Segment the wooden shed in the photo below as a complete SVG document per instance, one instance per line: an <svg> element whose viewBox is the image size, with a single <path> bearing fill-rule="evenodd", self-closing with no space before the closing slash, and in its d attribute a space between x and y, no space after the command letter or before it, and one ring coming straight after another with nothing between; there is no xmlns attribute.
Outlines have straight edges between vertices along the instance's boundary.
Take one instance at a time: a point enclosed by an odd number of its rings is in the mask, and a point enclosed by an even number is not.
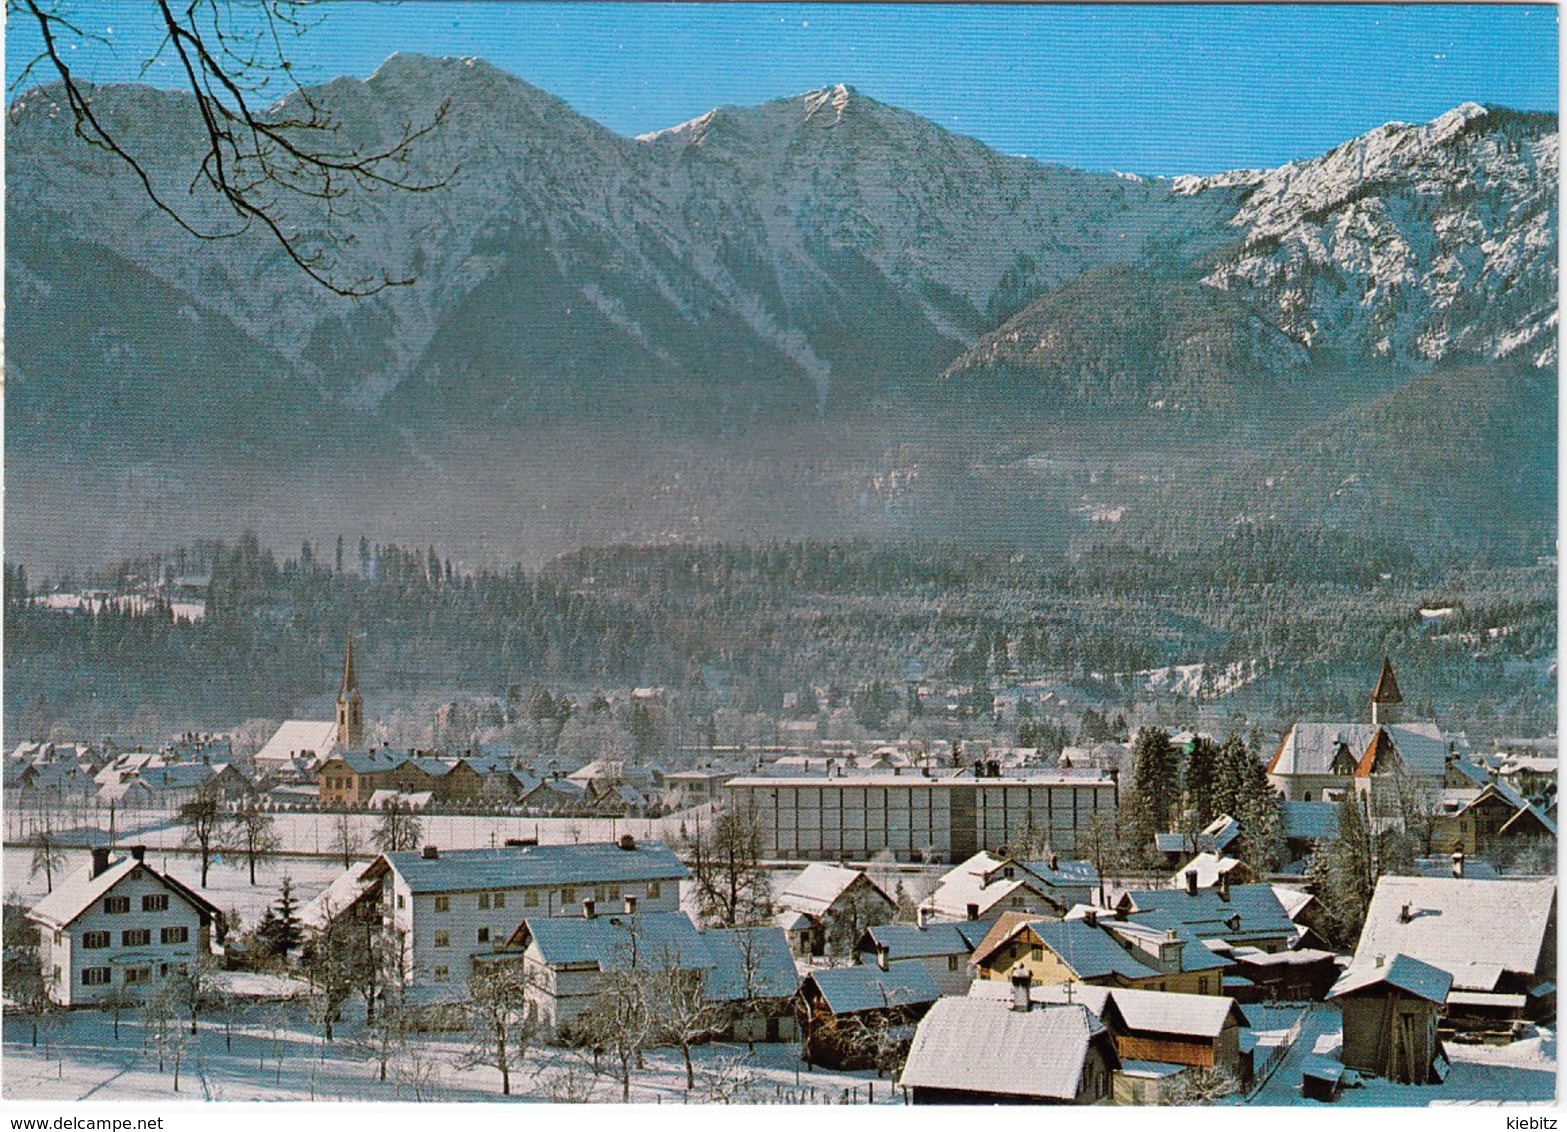
<svg viewBox="0 0 1567 1132"><path fill-rule="evenodd" d="M1327 996L1341 1008L1343 1024L1343 1065L1402 1084L1429 1084L1440 1080L1439 1060L1446 1060L1436 1031L1452 982L1450 973L1400 953L1387 958L1380 956L1349 968Z"/></svg>

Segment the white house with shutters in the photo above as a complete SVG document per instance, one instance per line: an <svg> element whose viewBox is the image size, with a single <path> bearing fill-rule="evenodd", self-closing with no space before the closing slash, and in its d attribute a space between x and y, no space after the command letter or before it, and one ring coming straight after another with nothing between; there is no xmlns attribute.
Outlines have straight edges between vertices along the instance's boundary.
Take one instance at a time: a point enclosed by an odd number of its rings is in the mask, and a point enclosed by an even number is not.
<svg viewBox="0 0 1567 1132"><path fill-rule="evenodd" d="M185 885L147 865L140 846L115 859L107 848L93 849L91 863L65 879L28 914L39 930L42 973L52 1001L67 1007L100 1003L117 990L137 999L171 979L179 970L194 967L211 949L211 929L222 922L220 910Z"/></svg>

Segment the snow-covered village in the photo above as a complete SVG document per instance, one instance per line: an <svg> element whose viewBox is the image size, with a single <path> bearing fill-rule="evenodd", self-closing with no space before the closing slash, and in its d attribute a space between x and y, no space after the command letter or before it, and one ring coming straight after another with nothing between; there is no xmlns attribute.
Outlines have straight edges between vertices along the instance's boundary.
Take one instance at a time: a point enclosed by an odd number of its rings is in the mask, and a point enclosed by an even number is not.
<svg viewBox="0 0 1567 1132"><path fill-rule="evenodd" d="M781 4L8 0L6 151L0 1110L56 1132L166 1132L160 1114L266 1100L311 1123L329 1103L450 1106L497 1123L512 1103L682 1107L669 1120L724 1123L725 1106L835 1106L832 1117L917 1124L951 1105L1083 1105L1113 1124L1151 1106L1250 1127L1257 1107L1364 1122L1370 1109L1557 1105L1559 177L1557 9L1529 5Z"/></svg>
<svg viewBox="0 0 1567 1132"><path fill-rule="evenodd" d="M155 750L118 751L89 743L22 742L6 757L6 1089L9 1096L242 1099L516 1099L664 1103L1422 1104L1555 1098L1555 754L1479 751L1431 721L1407 719L1396 669L1385 660L1358 718L1296 722L1263 764L1240 738L1141 727L1128 740L1066 747L1052 760L1034 748L818 741L767 750L704 748L687 771L630 758L538 766L514 751L453 753L370 747L350 638L333 720L287 720L248 758L227 734L185 735Z"/></svg>

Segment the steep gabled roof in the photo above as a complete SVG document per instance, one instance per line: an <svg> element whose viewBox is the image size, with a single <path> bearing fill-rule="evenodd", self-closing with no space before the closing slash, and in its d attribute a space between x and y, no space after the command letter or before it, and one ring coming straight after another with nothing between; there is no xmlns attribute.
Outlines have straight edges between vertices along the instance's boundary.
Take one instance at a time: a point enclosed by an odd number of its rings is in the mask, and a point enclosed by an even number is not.
<svg viewBox="0 0 1567 1132"><path fill-rule="evenodd" d="M1379 676L1371 697L1371 702L1377 704L1400 704L1404 702L1390 659L1384 656Z"/></svg>
<svg viewBox="0 0 1567 1132"><path fill-rule="evenodd" d="M817 916L823 915L858 881L863 877L872 890L890 906L894 903L863 871L829 864L814 863L809 865L789 882L779 900L781 904Z"/></svg>
<svg viewBox="0 0 1567 1132"><path fill-rule="evenodd" d="M1379 728L1371 740L1355 769L1356 777L1364 777L1374 773L1389 773L1402 768L1402 760L1396 745L1385 728Z"/></svg>
<svg viewBox="0 0 1567 1132"><path fill-rule="evenodd" d="M63 930L121 882L139 871L144 871L192 907L205 923L220 918L222 914L211 902L171 876L159 873L146 863L131 856L109 861L108 867L96 877L92 876L92 868L89 863L70 875L47 896L30 910L29 918L50 928Z"/></svg>

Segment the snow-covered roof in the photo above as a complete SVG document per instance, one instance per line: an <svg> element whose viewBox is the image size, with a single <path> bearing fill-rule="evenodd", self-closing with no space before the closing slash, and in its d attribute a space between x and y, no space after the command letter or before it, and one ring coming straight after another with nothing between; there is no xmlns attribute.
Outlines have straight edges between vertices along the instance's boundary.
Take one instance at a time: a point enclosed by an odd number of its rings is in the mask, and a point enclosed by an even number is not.
<svg viewBox="0 0 1567 1132"><path fill-rule="evenodd" d="M475 891L557 885L573 885L652 880L680 880L689 876L687 869L667 846L659 842L637 842L632 849L624 849L615 843L591 843L564 845L535 845L489 849L446 850L428 859L419 850L385 854L381 859L398 872L412 892Z"/></svg>
<svg viewBox="0 0 1567 1132"><path fill-rule="evenodd" d="M1238 859L1211 852L1203 852L1195 856L1177 871L1171 881L1171 887L1184 889L1187 883L1187 872L1197 872L1197 884L1199 888L1208 888L1217 885L1221 877L1231 872L1243 864Z"/></svg>
<svg viewBox="0 0 1567 1132"><path fill-rule="evenodd" d="M934 1088L972 1093L1067 1101L1077 1097L1091 1040L1104 1029L1083 1006L1055 1006L1019 1012L999 1003L972 997L950 997L935 1003L917 1028L899 1083L906 1088Z"/></svg>
<svg viewBox="0 0 1567 1132"><path fill-rule="evenodd" d="M1086 1008L1097 1017L1101 1018L1111 994L1110 987L1079 983L1030 986L1030 997L1032 1001L1044 1004L1077 1004ZM1009 980L976 978L971 984L968 994L972 997L1011 1002L1014 995Z"/></svg>
<svg viewBox="0 0 1567 1132"><path fill-rule="evenodd" d="M191 905L204 918L220 915L218 909L197 893L171 876L162 874L135 857L128 855L117 859L111 859L106 869L94 877L91 862L69 875L29 912L29 918L50 928L61 929L66 927L122 881L139 870L156 879L177 896Z"/></svg>
<svg viewBox="0 0 1567 1132"><path fill-rule="evenodd" d="M75 871L54 887L46 897L31 909L29 916L36 921L57 929L67 926L142 864L128 855L116 861L111 861L107 869L93 877L91 862Z"/></svg>
<svg viewBox="0 0 1567 1132"><path fill-rule="evenodd" d="M958 954L968 956L991 929L993 920L965 921L954 922L930 922L923 928L916 925L880 925L869 928L866 933L875 947L885 948L890 961Z"/></svg>
<svg viewBox="0 0 1567 1132"><path fill-rule="evenodd" d="M901 964L884 971L873 964L815 970L807 977L820 991L832 1013L839 1015L892 1007L914 1006L936 1001L941 995L941 991L923 964Z"/></svg>
<svg viewBox="0 0 1567 1132"><path fill-rule="evenodd" d="M283 723L253 758L259 763L287 761L302 752L309 751L323 757L332 753L337 749L337 729L335 721L288 720Z"/></svg>
<svg viewBox="0 0 1567 1132"><path fill-rule="evenodd" d="M895 903L861 871L828 864L814 863L809 865L789 882L779 900L780 904L817 916L825 915L854 883L864 877L868 885L891 906Z"/></svg>
<svg viewBox="0 0 1567 1132"><path fill-rule="evenodd" d="M355 863L334 878L324 891L298 909L298 919L306 926L317 929L325 927L328 919L328 910L334 918L349 908L376 885L376 879L365 877L374 861Z"/></svg>
<svg viewBox="0 0 1567 1132"><path fill-rule="evenodd" d="M1338 980L1326 996L1330 999L1341 997L1379 985L1389 985L1426 1000L1440 1004L1446 1001L1454 980L1449 972L1403 954L1395 954L1390 957L1373 958L1368 961L1358 958Z"/></svg>
<svg viewBox="0 0 1567 1132"><path fill-rule="evenodd" d="M1191 994L1123 988L1110 991L1110 999L1128 1029L1136 1032L1171 1034L1215 1039L1231 1022L1243 1027L1247 1021L1233 999L1225 996Z"/></svg>
<svg viewBox="0 0 1567 1132"><path fill-rule="evenodd" d="M1536 973L1555 906L1555 880L1493 880L1384 876L1378 882L1355 953L1355 964L1381 956L1401 954L1448 971L1459 989L1491 991L1504 971L1530 975Z"/></svg>
<svg viewBox="0 0 1567 1132"><path fill-rule="evenodd" d="M1279 775L1324 775L1332 773L1335 758L1344 747L1358 766L1378 735L1379 728L1367 722L1297 722L1286 735L1268 768L1268 773ZM1444 771L1451 738L1445 735L1432 723L1385 724L1380 728L1392 742L1404 765L1417 775L1440 776Z"/></svg>
<svg viewBox="0 0 1567 1132"><path fill-rule="evenodd" d="M1222 938L1234 943L1249 939L1294 938L1294 925L1270 884L1230 885L1227 896L1220 888L1201 888L1194 894L1181 889L1130 890L1123 895L1118 905L1128 907L1134 920L1145 919L1151 912L1166 916L1201 939Z"/></svg>
<svg viewBox="0 0 1567 1132"><path fill-rule="evenodd" d="M671 963L683 970L709 969L716 966L712 953L688 915L682 912L649 912L630 915L617 914L588 917L530 917L521 923L511 939L518 941L525 939L536 948L542 961L549 966L592 964L602 971L658 968Z"/></svg>
<svg viewBox="0 0 1567 1132"><path fill-rule="evenodd" d="M732 929L709 929L700 933L714 963L707 974L706 995L712 1001L731 1002L751 998L782 998L792 996L799 987L800 979L784 933L778 928L752 927Z"/></svg>
<svg viewBox="0 0 1567 1132"><path fill-rule="evenodd" d="M1333 802L1311 801L1286 801L1281 802L1281 814L1284 837L1289 840L1325 840L1336 836L1338 832L1338 804Z"/></svg>
<svg viewBox="0 0 1567 1132"><path fill-rule="evenodd" d="M792 909L785 909L774 916L773 925L786 932L797 932L807 930L815 925L816 921L805 913Z"/></svg>
<svg viewBox="0 0 1567 1132"><path fill-rule="evenodd" d="M1305 892L1282 885L1271 885L1274 894L1285 914L1293 923L1316 897L1311 893Z"/></svg>

